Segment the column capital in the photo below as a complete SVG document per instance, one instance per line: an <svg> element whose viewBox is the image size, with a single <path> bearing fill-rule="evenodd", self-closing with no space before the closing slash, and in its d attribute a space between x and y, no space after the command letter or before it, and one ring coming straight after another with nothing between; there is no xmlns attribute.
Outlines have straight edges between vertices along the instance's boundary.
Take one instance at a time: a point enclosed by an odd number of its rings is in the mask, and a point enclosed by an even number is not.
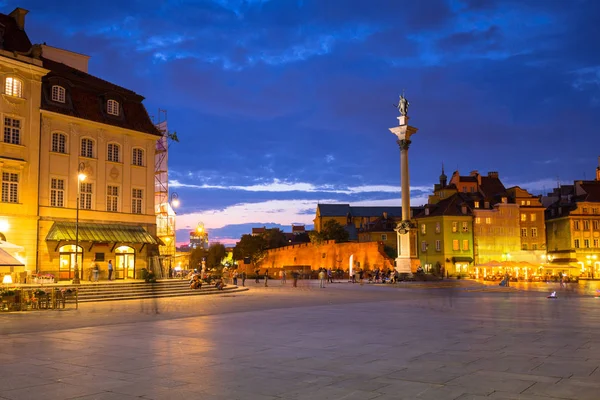
<svg viewBox="0 0 600 400"><path fill-rule="evenodd" d="M397 142L401 150L408 150L411 143L411 141L407 139L399 139L401 140L397 140Z"/></svg>

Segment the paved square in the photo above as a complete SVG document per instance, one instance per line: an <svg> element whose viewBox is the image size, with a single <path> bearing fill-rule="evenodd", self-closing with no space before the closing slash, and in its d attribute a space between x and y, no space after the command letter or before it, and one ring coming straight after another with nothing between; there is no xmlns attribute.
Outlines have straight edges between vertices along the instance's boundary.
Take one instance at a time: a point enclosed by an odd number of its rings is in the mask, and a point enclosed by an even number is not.
<svg viewBox="0 0 600 400"><path fill-rule="evenodd" d="M365 285L333 284L324 289L304 281L300 288L282 287L274 280L267 289L258 285L247 292L215 296L85 304L77 311L43 311L0 315L2 338L0 350L0 399L342 399L599 399L600 393L600 300L574 294L550 301L540 292L472 292L459 288L403 288Z"/></svg>

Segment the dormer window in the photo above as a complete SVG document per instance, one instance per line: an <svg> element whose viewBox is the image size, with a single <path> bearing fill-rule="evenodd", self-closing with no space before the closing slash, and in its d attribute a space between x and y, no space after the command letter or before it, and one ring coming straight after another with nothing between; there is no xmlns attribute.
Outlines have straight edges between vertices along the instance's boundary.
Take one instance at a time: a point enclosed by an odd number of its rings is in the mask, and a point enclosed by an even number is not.
<svg viewBox="0 0 600 400"><path fill-rule="evenodd" d="M5 94L8 95L16 97L22 97L22 81L16 78L12 77L8 77L6 78L5 87Z"/></svg>
<svg viewBox="0 0 600 400"><path fill-rule="evenodd" d="M66 99L66 91L64 87L58 85L54 85L52 86L51 95L52 101L58 102L61 103L65 103Z"/></svg>
<svg viewBox="0 0 600 400"><path fill-rule="evenodd" d="M120 112L119 111L119 102L116 101L111 99L107 101L107 113L114 116L119 116Z"/></svg>

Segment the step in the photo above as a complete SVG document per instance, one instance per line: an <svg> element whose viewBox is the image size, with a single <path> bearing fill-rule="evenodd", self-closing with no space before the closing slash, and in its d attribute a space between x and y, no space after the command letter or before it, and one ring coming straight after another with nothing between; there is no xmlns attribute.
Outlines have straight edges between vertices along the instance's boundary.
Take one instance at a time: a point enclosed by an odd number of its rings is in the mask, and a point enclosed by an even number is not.
<svg viewBox="0 0 600 400"><path fill-rule="evenodd" d="M168 293L158 294L136 295L131 295L123 292L121 296L111 297L85 298L79 298L78 301L80 303L114 301L128 300L145 299L158 298L179 297L183 297L205 295L212 295L228 293L233 293L246 291L249 289L230 286L229 290L226 286L223 290L210 289L191 290L187 292Z"/></svg>

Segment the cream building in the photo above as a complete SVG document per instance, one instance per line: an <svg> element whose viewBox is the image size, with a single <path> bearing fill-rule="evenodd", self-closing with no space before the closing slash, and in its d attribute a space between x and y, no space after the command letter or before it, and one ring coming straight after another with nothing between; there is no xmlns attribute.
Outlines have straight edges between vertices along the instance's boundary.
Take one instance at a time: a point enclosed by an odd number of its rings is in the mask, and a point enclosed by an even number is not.
<svg viewBox="0 0 600 400"><path fill-rule="evenodd" d="M6 49L29 54L11 57L9 52L1 53L5 92L2 105L5 139L0 148L2 160L3 189L0 213L10 227L3 233L8 241L24 247L27 271L53 275L58 280L73 279L76 261L82 278L87 280L93 264L100 267L102 277L106 277L108 262L112 260L115 279L139 277L141 269L158 260L154 198L154 151L161 134L152 123L142 103L143 97L131 91L90 75L87 70L87 56L44 45L31 45L24 30L24 10L17 9L8 16L0 14L0 23L5 24L4 45L15 44L14 36L20 39L18 48ZM11 143L15 135L19 135L19 143ZM79 183L80 173L86 177Z"/></svg>

